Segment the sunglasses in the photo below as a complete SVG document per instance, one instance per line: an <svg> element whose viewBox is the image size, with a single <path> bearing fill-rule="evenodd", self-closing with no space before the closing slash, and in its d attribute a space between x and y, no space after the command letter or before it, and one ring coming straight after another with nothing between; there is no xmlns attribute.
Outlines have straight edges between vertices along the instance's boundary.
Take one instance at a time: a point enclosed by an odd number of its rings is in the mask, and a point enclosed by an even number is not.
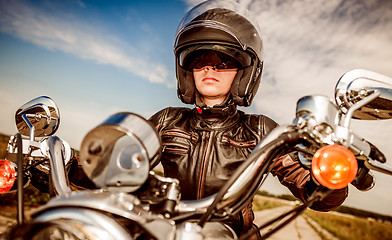
<svg viewBox="0 0 392 240"><path fill-rule="evenodd" d="M219 71L234 69L242 69L251 65L252 61L251 57L246 53L237 49L225 46L219 45L201 45L199 46L189 47L180 53L178 60L181 67L189 71L206 69L205 67L209 66L216 70L221 70Z"/></svg>
<svg viewBox="0 0 392 240"><path fill-rule="evenodd" d="M202 54L194 59L190 66L193 70L199 70L203 69L208 66L210 66L214 69L222 70L229 69L238 69L239 65L238 62L231 58L225 55L218 52L213 51L209 51L209 52Z"/></svg>

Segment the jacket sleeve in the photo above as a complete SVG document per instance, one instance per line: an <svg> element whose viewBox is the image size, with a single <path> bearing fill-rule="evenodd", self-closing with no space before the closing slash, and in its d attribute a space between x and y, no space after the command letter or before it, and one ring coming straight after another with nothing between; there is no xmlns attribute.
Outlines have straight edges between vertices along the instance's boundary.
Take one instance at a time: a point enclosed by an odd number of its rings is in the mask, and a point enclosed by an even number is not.
<svg viewBox="0 0 392 240"><path fill-rule="evenodd" d="M271 171L273 175L278 177L279 181L290 190L293 194L295 196L304 202L307 200L316 187L316 183L314 183L310 176L310 171L302 167L298 161L294 161L290 155L286 155L277 159ZM319 211L329 211L334 209L342 204L348 195L348 188L346 188L335 190L323 199L323 200L315 202L310 208Z"/></svg>

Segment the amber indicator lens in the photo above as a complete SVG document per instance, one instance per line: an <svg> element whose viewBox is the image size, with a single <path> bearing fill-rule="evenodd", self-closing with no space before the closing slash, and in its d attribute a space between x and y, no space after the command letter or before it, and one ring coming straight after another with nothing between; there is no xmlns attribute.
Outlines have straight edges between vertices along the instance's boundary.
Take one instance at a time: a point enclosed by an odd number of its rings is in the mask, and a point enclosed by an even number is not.
<svg viewBox="0 0 392 240"><path fill-rule="evenodd" d="M357 173L358 167L357 160L351 151L344 147L340 145L328 145L318 150L313 157L312 164L312 171L313 175L319 183L328 188L333 189L340 189L345 187L354 180Z"/></svg>
<svg viewBox="0 0 392 240"><path fill-rule="evenodd" d="M4 193L9 191L12 187L14 185L15 179L15 169L13 165L9 161L5 160L0 160L0 193Z"/></svg>

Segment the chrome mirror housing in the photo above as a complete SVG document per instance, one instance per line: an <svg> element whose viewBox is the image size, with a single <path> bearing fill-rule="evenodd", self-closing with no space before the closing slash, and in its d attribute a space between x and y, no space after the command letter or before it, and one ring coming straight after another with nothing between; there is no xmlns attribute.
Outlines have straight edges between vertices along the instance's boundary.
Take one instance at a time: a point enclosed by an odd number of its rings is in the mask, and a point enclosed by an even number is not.
<svg viewBox="0 0 392 240"><path fill-rule="evenodd" d="M335 88L335 101L343 113L347 113L352 106L372 94L379 94L374 99L354 111L352 118L364 120L369 120L392 119L392 78L370 71L361 69L356 69L348 72L343 75L338 82Z"/></svg>
<svg viewBox="0 0 392 240"><path fill-rule="evenodd" d="M43 137L53 135L57 130L59 126L60 120L60 115L59 110L57 106L53 100L49 97L45 96L41 96L26 103L17 110L15 116L15 120L17 128L20 134L26 136L30 136L30 140L33 141L35 137Z"/></svg>
<svg viewBox="0 0 392 240"><path fill-rule="evenodd" d="M161 152L161 142L152 124L143 118L133 113L119 113L111 116L106 120L88 133L83 140L80 151L80 156L83 169L86 174L97 186L114 192L119 191L133 192L142 186L147 179L150 168L150 163L157 160Z"/></svg>

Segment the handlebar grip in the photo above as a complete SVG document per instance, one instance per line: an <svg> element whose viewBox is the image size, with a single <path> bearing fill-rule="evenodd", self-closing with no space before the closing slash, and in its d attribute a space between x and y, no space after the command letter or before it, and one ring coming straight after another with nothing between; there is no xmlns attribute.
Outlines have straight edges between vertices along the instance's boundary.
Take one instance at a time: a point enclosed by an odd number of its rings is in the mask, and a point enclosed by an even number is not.
<svg viewBox="0 0 392 240"><path fill-rule="evenodd" d="M382 163L386 163L386 158L384 154L375 146L369 142L368 142L371 148L369 156L372 159L378 161Z"/></svg>
<svg viewBox="0 0 392 240"><path fill-rule="evenodd" d="M356 177L351 184L361 191L367 191L373 188L375 183L374 182L374 178L372 174L370 173L369 169L362 167L361 166L358 170L358 172Z"/></svg>

